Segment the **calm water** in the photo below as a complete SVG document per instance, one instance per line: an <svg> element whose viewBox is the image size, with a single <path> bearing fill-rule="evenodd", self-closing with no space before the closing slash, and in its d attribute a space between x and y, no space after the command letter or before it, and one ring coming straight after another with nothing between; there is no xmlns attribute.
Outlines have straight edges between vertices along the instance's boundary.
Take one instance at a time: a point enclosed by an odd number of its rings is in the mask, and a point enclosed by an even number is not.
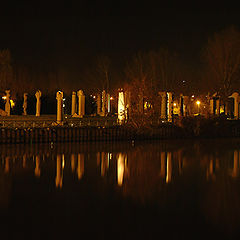
<svg viewBox="0 0 240 240"><path fill-rule="evenodd" d="M0 146L0 239L141 239L213 239L234 238L239 239L240 235L240 140L219 140L139 142L106 144L102 143L92 144L31 145Z"/></svg>

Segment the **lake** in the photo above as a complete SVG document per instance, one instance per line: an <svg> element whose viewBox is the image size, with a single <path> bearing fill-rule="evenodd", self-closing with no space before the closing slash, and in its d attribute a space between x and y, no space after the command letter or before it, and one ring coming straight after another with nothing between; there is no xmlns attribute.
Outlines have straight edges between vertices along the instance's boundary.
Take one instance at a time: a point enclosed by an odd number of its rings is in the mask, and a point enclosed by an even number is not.
<svg viewBox="0 0 240 240"><path fill-rule="evenodd" d="M103 143L78 143L30 145L0 145L0 239L146 239L214 239L238 239L240 235L240 139L207 139L205 140L175 140Z"/></svg>

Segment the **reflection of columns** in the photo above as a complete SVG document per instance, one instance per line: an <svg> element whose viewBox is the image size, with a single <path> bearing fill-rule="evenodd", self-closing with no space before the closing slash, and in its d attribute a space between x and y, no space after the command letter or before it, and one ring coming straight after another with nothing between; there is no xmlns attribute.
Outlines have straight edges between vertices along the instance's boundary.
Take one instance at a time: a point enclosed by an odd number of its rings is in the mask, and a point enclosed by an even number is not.
<svg viewBox="0 0 240 240"><path fill-rule="evenodd" d="M73 91L72 94L72 104L71 115L74 115L76 112L76 92Z"/></svg>
<svg viewBox="0 0 240 240"><path fill-rule="evenodd" d="M238 176L239 164L238 159L239 161L239 153L236 149L234 152L234 155L233 166L232 175L231 173L232 177L237 177Z"/></svg>
<svg viewBox="0 0 240 240"><path fill-rule="evenodd" d="M124 170L124 155L121 153L119 153L117 160L117 173L118 185L121 186L123 182Z"/></svg>
<svg viewBox="0 0 240 240"><path fill-rule="evenodd" d="M38 155L36 155L35 160L36 158L35 172L35 176L38 177L40 176L40 156Z"/></svg>
<svg viewBox="0 0 240 240"><path fill-rule="evenodd" d="M75 169L75 154L71 154L71 167L73 173Z"/></svg>
<svg viewBox="0 0 240 240"><path fill-rule="evenodd" d="M57 154L57 160L56 164L57 162L56 169L56 177L55 179L56 187L60 187L61 189L63 180L62 177L62 173L61 164L62 166L61 161L61 154Z"/></svg>
<svg viewBox="0 0 240 240"><path fill-rule="evenodd" d="M84 155L82 154L78 154L78 162L77 171L78 179L80 180L82 178L84 171Z"/></svg>
<svg viewBox="0 0 240 240"><path fill-rule="evenodd" d="M100 115L101 115L101 95L99 94L97 94L97 114Z"/></svg>
<svg viewBox="0 0 240 240"><path fill-rule="evenodd" d="M104 176L109 166L109 158L110 154L108 152L107 154L104 152L102 152L101 155L101 176Z"/></svg>
<svg viewBox="0 0 240 240"><path fill-rule="evenodd" d="M118 120L121 125L124 122L125 118L125 105L124 98L124 94L121 90L121 92L119 92L118 103Z"/></svg>
<svg viewBox="0 0 240 240"><path fill-rule="evenodd" d="M167 155L167 168L166 179L166 183L170 182L172 177L172 165L171 152L168 152Z"/></svg>
<svg viewBox="0 0 240 240"><path fill-rule="evenodd" d="M161 97L161 119L167 120L166 119L166 114L167 108L165 107L167 107L166 103L167 97L166 92L159 92L159 93Z"/></svg>
<svg viewBox="0 0 240 240"><path fill-rule="evenodd" d="M28 94L26 93L24 93L24 97L23 95L24 99L23 104L23 115L27 115L27 98Z"/></svg>
<svg viewBox="0 0 240 240"><path fill-rule="evenodd" d="M165 152L161 152L161 163L160 176L164 178L165 176Z"/></svg>
<svg viewBox="0 0 240 240"><path fill-rule="evenodd" d="M5 111L7 114L7 116L10 116L10 111L11 107L10 102L10 90L6 90L5 93L6 91L6 100L5 107Z"/></svg>
<svg viewBox="0 0 240 240"><path fill-rule="evenodd" d="M42 94L40 90L37 90L35 94L36 100L37 101L36 104L36 116L40 116L41 104L41 103L40 99Z"/></svg>
<svg viewBox="0 0 240 240"><path fill-rule="evenodd" d="M6 157L5 160L5 171L4 169L5 173L9 173L9 167L10 169L9 165L10 157Z"/></svg>
<svg viewBox="0 0 240 240"><path fill-rule="evenodd" d="M23 157L23 168L27 167L26 166L26 154L24 154Z"/></svg>
<svg viewBox="0 0 240 240"><path fill-rule="evenodd" d="M63 105L63 92L59 91L58 91L56 95L57 103L57 123L61 123L62 121Z"/></svg>
<svg viewBox="0 0 240 240"><path fill-rule="evenodd" d="M80 90L77 92L78 98L78 114L81 118L82 117L85 115L85 96L82 90Z"/></svg>

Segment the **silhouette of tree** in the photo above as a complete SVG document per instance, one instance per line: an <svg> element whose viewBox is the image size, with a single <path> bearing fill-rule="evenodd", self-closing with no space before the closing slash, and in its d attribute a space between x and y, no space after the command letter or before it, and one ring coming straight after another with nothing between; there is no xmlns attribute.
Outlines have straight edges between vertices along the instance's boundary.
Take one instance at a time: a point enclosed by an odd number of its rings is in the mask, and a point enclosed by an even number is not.
<svg viewBox="0 0 240 240"><path fill-rule="evenodd" d="M208 39L208 43L204 49L204 56L207 64L207 68L209 83L211 84L211 88L218 92L226 102L227 97L232 93L234 84L239 80L240 60L240 32L234 27L230 27L218 33L216 33Z"/></svg>

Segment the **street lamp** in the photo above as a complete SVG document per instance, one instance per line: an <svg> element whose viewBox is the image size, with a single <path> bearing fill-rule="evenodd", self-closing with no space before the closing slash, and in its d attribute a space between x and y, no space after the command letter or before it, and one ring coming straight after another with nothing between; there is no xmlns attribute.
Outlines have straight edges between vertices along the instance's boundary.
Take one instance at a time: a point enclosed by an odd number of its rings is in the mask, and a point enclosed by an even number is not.
<svg viewBox="0 0 240 240"><path fill-rule="evenodd" d="M198 107L198 114L200 114L200 106L201 102L198 100L197 99L196 103Z"/></svg>

